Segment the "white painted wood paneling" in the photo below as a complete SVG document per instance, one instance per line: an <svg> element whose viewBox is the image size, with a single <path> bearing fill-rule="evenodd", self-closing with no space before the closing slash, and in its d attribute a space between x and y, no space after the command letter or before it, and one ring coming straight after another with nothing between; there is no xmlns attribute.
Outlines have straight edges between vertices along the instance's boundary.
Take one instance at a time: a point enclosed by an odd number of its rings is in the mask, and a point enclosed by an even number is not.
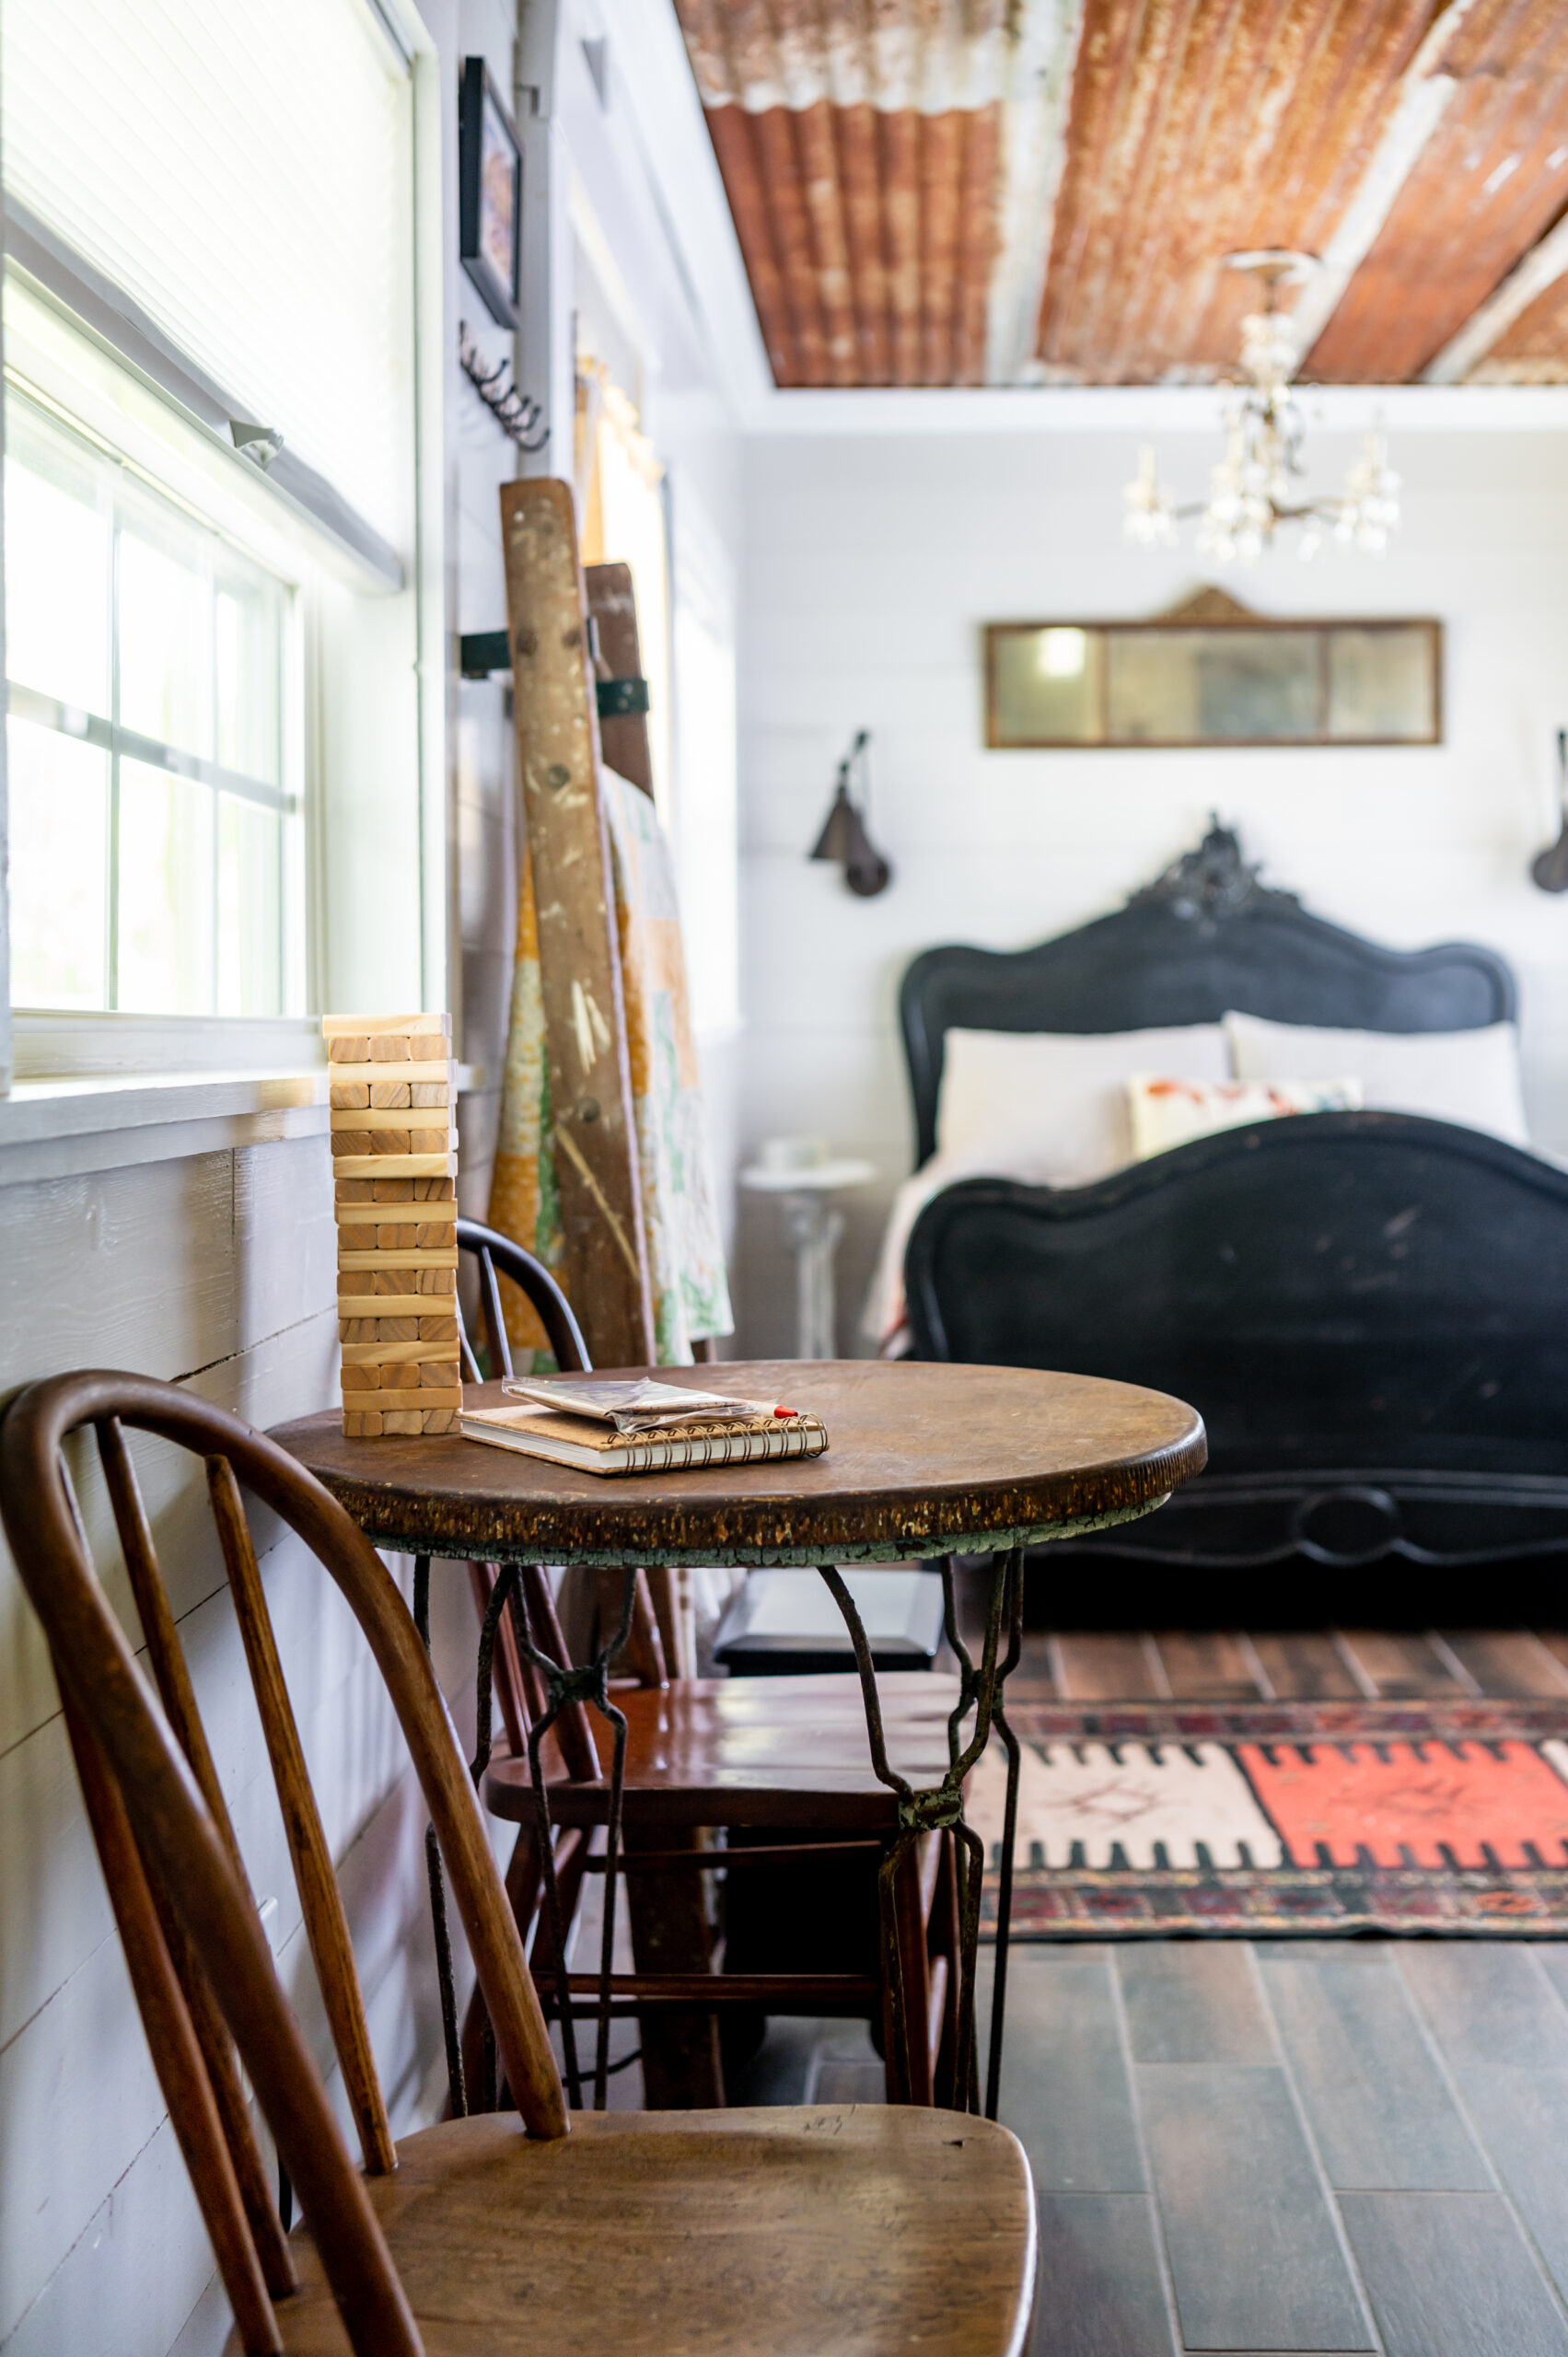
<svg viewBox="0 0 1568 2357"><path fill-rule="evenodd" d="M1150 555L1120 540L1120 487L1136 459L1133 425L1123 433L760 438L747 446L741 691L743 1004L747 1021L742 1147L782 1131L819 1133L880 1165L884 1202L912 1158L895 995L905 964L944 940L1019 947L1109 910L1199 836L1211 808L1239 826L1248 852L1320 915L1403 946L1462 935L1495 944L1520 974L1527 1104L1541 1145L1568 1153L1568 945L1558 907L1527 882L1527 860L1553 834L1551 733L1565 718L1561 650L1568 632L1568 447L1555 435L1409 434L1393 451L1405 480L1403 528L1383 560L1347 555L1307 568L1286 553L1225 577L1230 591L1269 613L1437 614L1447 627L1446 743L1434 749L1003 753L984 750L981 627L989 620L1142 616L1170 606L1205 577L1190 551ZM805 857L829 803L835 763L859 726L873 729L873 836L895 865L890 890L865 903ZM746 1348L775 1347L784 1332L777 1293L788 1265L749 1210L743 1212L740 1282ZM853 1201L841 1261L841 1344L853 1347L875 1225L870 1205ZM1179 497L1198 494L1216 442L1187 433L1166 454ZM1345 435L1321 431L1307 445L1325 482L1336 481L1355 449Z"/></svg>

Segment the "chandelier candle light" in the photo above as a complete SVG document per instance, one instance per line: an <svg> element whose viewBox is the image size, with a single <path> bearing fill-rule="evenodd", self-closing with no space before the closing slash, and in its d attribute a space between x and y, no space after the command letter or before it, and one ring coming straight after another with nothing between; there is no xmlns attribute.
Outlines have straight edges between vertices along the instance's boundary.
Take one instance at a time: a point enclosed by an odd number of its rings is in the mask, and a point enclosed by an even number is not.
<svg viewBox="0 0 1568 2357"><path fill-rule="evenodd" d="M1376 431L1365 435L1362 458L1348 471L1343 493L1336 498L1307 495L1301 448L1306 425L1290 383L1299 357L1292 319L1277 308L1280 285L1299 283L1319 266L1314 257L1273 250L1228 255L1227 266L1254 273L1264 281L1265 307L1242 321L1242 381L1225 405L1226 454L1212 470L1208 502L1178 507L1160 482L1153 446L1141 447L1138 474L1123 490L1125 536L1138 546L1174 547L1179 521L1197 516L1196 550L1217 563L1255 560L1286 524L1301 527L1296 552L1306 561L1318 555L1328 534L1340 544L1381 552L1399 520L1399 477L1388 465L1385 437Z"/></svg>

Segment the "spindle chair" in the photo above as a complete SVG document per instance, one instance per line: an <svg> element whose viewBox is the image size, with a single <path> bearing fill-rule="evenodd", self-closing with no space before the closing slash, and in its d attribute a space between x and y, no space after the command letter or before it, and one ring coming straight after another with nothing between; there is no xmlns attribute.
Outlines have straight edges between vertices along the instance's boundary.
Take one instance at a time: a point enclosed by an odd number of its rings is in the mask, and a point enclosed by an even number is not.
<svg viewBox="0 0 1568 2357"><path fill-rule="evenodd" d="M645 2084L652 2104L724 2101L721 2045L713 2011L671 2012L672 1976L710 1975L713 2005L750 2014L861 2013L880 2022L890 2099L947 2102L970 2076L957 2048L960 2014L957 1868L952 1833L928 1832L906 1859L896 1896L896 1933L912 2033L906 2058L894 2049L884 1945L876 1933L877 1856L898 1830L894 1801L872 1772L859 1680L843 1673L800 1678L668 1679L659 1631L669 1625L637 1573L629 1653L637 1689L617 1696L629 1723L623 1806L634 1973L600 1972L599 2000L628 2009L639 1992L664 2003L641 2014ZM577 1701L562 1711L544 1760L553 1855L547 1860L526 1739L545 1696L505 1612L494 1623L491 1664L503 1729L493 1748L482 1678L476 1770L488 1807L520 1827L505 1883L539 1977L549 1975L552 2012L575 2002L561 1990L555 1928L569 1926L588 1875L602 1869L589 1840L609 1812L609 1790L587 1707ZM491 1376L514 1373L499 1278L512 1281L535 1308L563 1372L588 1372L587 1348L563 1294L545 1266L499 1232L459 1219L459 1249L473 1257ZM720 1870L768 1875L776 1903L745 1909L746 1972L710 1973L714 1942L700 1877ZM898 1673L881 1680L889 1736L895 1747L923 1746L945 1765L950 1680ZM526 1566L515 1591L538 1650L571 1666L543 1571ZM476 1991L461 2031L461 2073L453 2067L453 2105L487 2102L482 1995ZM614 1627L623 1579L601 1573L600 1622ZM495 1587L497 1566L471 1567L482 1626ZM791 1968L778 1970L768 1948L783 1941L796 1951ZM464 1330L464 1376L477 1381L481 1368ZM711 1829L726 1830L726 1848L707 1847ZM566 2029L569 2076L575 2077L575 2050ZM842 1928L859 1915L861 1937Z"/></svg>
<svg viewBox="0 0 1568 2357"><path fill-rule="evenodd" d="M1034 2266L1034 2211L1027 2160L1007 2131L956 2113L877 2107L649 2114L568 2112L539 2003L470 1782L414 1619L389 1570L329 1492L280 1448L224 1411L151 1377L92 1371L37 1382L16 1398L0 1426L0 1512L20 1576L48 1640L83 1794L157 2073L235 2314L229 2357L592 2357L619 2343L650 2357L802 2357L830 2351L875 2357L919 2345L927 2357L1017 2357L1026 2329ZM455 2119L394 2142L378 2083L343 1905L300 1744L240 1495L241 1483L308 1547L349 1603L383 1678L435 1827L517 2111ZM124 1435L129 1426L201 1457L285 1823L308 1939L361 2151L356 2168L275 1972L183 1656ZM63 1444L86 1427L95 1435L161 1712L99 1583L65 1469ZM270 2199L238 2066L244 2066L304 2213L286 2237Z"/></svg>

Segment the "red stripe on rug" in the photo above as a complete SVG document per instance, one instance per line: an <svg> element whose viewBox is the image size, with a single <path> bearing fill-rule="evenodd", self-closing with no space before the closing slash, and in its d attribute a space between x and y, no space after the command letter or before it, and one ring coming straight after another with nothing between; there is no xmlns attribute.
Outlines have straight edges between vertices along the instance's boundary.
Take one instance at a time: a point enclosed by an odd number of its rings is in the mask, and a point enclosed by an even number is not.
<svg viewBox="0 0 1568 2357"><path fill-rule="evenodd" d="M1493 1747L1472 1742L1416 1744L1395 1741L1380 1747L1318 1745L1301 1748L1240 1744L1236 1753L1266 1812L1299 1865L1315 1864L1322 1844L1334 1865L1354 1866L1365 1851L1380 1867L1405 1865L1407 1849L1417 1866L1442 1867L1445 1850L1459 1866L1482 1866L1491 1859L1503 1867L1568 1863L1568 1787L1533 1746L1504 1740Z"/></svg>

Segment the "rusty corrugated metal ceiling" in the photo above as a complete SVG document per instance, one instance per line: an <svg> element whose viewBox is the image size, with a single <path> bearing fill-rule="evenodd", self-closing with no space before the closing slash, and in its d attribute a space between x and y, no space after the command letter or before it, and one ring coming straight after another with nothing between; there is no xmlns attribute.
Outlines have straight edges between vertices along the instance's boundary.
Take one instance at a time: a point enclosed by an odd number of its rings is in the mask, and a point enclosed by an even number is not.
<svg viewBox="0 0 1568 2357"><path fill-rule="evenodd" d="M1568 0L675 0L734 216L775 382L788 387L1210 381L1233 370L1254 286L1223 267L1233 250L1285 246L1323 259L1297 302L1305 377L1333 381L1568 379L1568 226L1552 234L1568 211Z"/></svg>

